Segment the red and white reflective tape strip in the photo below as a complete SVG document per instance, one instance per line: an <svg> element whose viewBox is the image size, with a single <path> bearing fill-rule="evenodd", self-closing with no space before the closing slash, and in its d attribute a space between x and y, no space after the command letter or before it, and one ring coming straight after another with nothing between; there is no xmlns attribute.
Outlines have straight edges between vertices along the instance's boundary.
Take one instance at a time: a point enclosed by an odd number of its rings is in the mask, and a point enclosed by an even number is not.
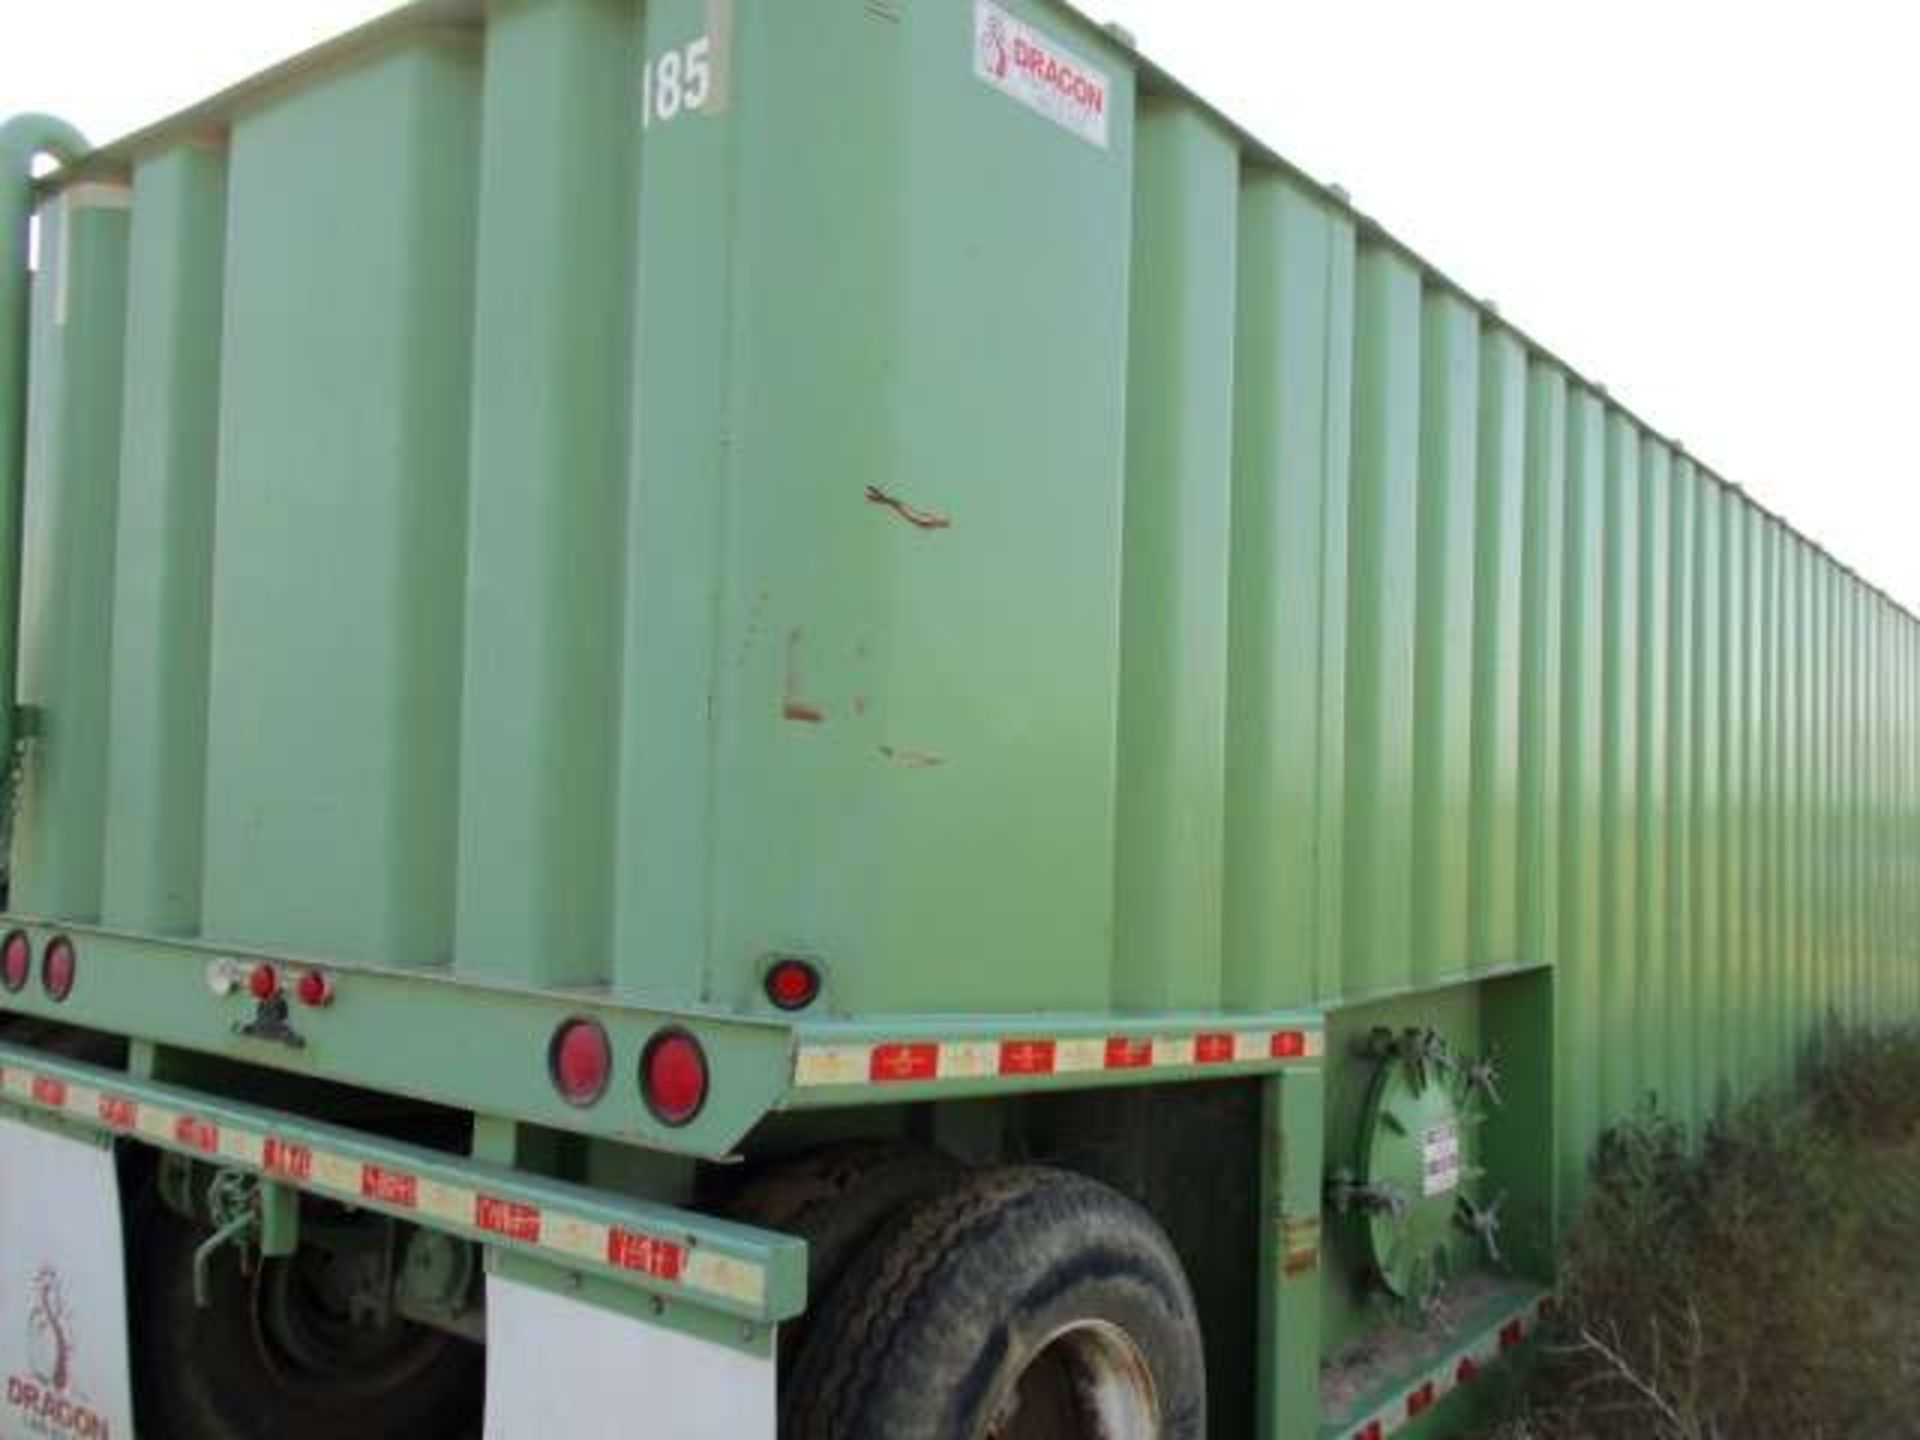
<svg viewBox="0 0 1920 1440"><path fill-rule="evenodd" d="M1209 1066L1262 1066L1318 1058L1324 1051L1324 1033L1315 1027L1247 1030L1222 1028L1178 1033L1077 1036L1018 1035L1002 1038L801 1043L795 1057L794 1082L797 1089L959 1081L1018 1081L1039 1077L1203 1069Z"/></svg>
<svg viewBox="0 0 1920 1440"><path fill-rule="evenodd" d="M228 1123L13 1064L0 1066L0 1098L37 1110L51 1112L92 1127L192 1152L318 1194L397 1211L492 1236L568 1265L588 1264L631 1273L754 1309L766 1302L767 1276L763 1265L700 1247L688 1237L670 1237L582 1216L390 1164L357 1158L257 1127Z"/></svg>
<svg viewBox="0 0 1920 1440"><path fill-rule="evenodd" d="M1552 1296L1543 1296L1481 1335L1466 1350L1455 1352L1445 1364L1421 1376L1402 1393L1361 1422L1342 1432L1339 1440L1382 1440L1424 1416L1446 1396L1477 1378L1491 1366L1533 1334L1552 1310Z"/></svg>

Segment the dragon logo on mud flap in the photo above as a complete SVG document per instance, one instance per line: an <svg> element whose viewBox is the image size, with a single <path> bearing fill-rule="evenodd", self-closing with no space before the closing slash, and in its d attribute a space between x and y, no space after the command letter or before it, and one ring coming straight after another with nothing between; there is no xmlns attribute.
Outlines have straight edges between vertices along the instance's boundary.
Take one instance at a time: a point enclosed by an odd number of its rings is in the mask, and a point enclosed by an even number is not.
<svg viewBox="0 0 1920 1440"><path fill-rule="evenodd" d="M78 1350L76 1317L68 1303L59 1273L52 1266L41 1266L28 1283L26 1326L28 1374L7 1377L5 1399L7 1412L18 1427L18 1433L55 1440L111 1440L110 1423L75 1389L74 1368Z"/></svg>

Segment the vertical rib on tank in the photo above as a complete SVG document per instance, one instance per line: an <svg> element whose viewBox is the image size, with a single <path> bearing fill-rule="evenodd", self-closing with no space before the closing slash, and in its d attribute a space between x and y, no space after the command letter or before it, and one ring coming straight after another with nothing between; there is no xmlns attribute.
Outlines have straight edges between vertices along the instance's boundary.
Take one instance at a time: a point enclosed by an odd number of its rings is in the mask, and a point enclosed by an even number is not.
<svg viewBox="0 0 1920 1440"><path fill-rule="evenodd" d="M1529 964L1552 964L1557 957L1558 923L1560 644L1562 543L1565 503L1566 377L1556 366L1536 359L1529 363L1525 457L1524 535L1521 589L1523 619L1520 639L1521 709L1518 777L1521 802L1517 876L1520 950Z"/></svg>
<svg viewBox="0 0 1920 1440"><path fill-rule="evenodd" d="M209 147L183 144L142 161L135 170L126 355L126 400L120 470L120 518L113 604L112 699L103 918L116 929L190 935L198 930L202 879L208 650L225 218L225 154Z"/></svg>
<svg viewBox="0 0 1920 1440"><path fill-rule="evenodd" d="M1696 1080L1694 945L1690 916L1695 900L1692 876L1692 858L1696 842L1692 808L1697 782L1692 768L1690 744L1691 711L1698 705L1698 689L1692 662L1696 649L1693 620L1698 601L1691 582L1693 536L1697 521L1698 475L1694 462L1682 455L1674 465L1668 538L1670 711L1668 717L1668 748L1672 786L1669 805L1669 893L1673 900L1668 917L1668 1044L1673 1084L1666 1103L1670 1112L1683 1118L1693 1114Z"/></svg>
<svg viewBox="0 0 1920 1440"><path fill-rule="evenodd" d="M1730 1093L1749 1087L1749 1031L1744 1022L1754 977L1749 973L1745 916L1740 892L1746 863L1747 798L1742 779L1745 703L1743 684L1745 592L1744 546L1746 505L1736 492L1725 488L1720 586L1725 638L1719 659L1723 699L1719 732L1719 776L1723 837L1723 848L1716 905L1720 916L1724 959L1721 969L1722 1009L1727 1021L1721 1026L1720 1085Z"/></svg>
<svg viewBox="0 0 1920 1440"><path fill-rule="evenodd" d="M1667 727L1672 695L1666 655L1671 591L1667 561L1673 462L1671 449L1650 438L1642 449L1636 542L1639 595L1634 656L1637 667L1639 806L1636 857L1641 904L1637 916L1638 965L1633 1027L1638 1039L1637 1091L1665 1096L1671 1087L1668 921L1670 898L1668 875L1670 767Z"/></svg>
<svg viewBox="0 0 1920 1440"><path fill-rule="evenodd" d="M1420 468L1417 507L1417 629L1414 703L1415 747L1412 815L1413 879L1410 958L1414 983L1425 985L1464 974L1469 968L1469 869L1471 861L1471 748L1475 507L1477 487L1481 323L1475 309L1456 295L1430 290L1423 303L1420 414Z"/></svg>
<svg viewBox="0 0 1920 1440"><path fill-rule="evenodd" d="M1338 966L1344 669L1343 646L1352 353L1354 235L1351 221L1287 176L1255 170L1241 196L1232 514L1225 895L1223 901L1225 999L1231 1007L1254 1009L1306 1004L1341 990Z"/></svg>
<svg viewBox="0 0 1920 1440"><path fill-rule="evenodd" d="M1690 948L1693 994L1691 1052L1696 1081L1690 1117L1701 1121L1712 1111L1716 1098L1719 1038L1717 1016L1723 999L1719 980L1721 924L1717 901L1718 872L1722 843L1719 808L1721 796L1717 763L1721 701L1718 659L1724 635L1718 581L1723 510L1721 487L1711 475L1697 471L1692 481L1697 492L1691 582L1695 595L1693 669L1696 686L1689 731L1693 844L1690 855Z"/></svg>
<svg viewBox="0 0 1920 1440"><path fill-rule="evenodd" d="M100 918L106 797L109 656L112 639L112 579L118 499L129 219L127 190L118 184L89 183L70 187L40 211L42 261L33 303L29 445L23 529L24 539L19 701L38 712L39 734L28 742L14 827L11 905L22 913L84 921Z"/></svg>
<svg viewBox="0 0 1920 1440"><path fill-rule="evenodd" d="M1345 844L1345 996L1353 998L1402 990L1411 982L1412 815L1413 783L1417 538L1414 523L1418 493L1422 286L1418 269L1388 247L1363 243L1358 272L1348 590L1346 823Z"/></svg>
<svg viewBox="0 0 1920 1440"><path fill-rule="evenodd" d="M209 937L392 964L441 964L451 950L467 449L478 58L464 36L426 31L363 65L241 117L231 140L209 719L204 928Z"/></svg>
<svg viewBox="0 0 1920 1440"><path fill-rule="evenodd" d="M619 616L618 567L626 452L635 12L625 0L535 0L498 10L488 27L480 173L470 519L467 567L456 956L461 971L539 984L580 984L608 979Z"/></svg>
<svg viewBox="0 0 1920 1440"><path fill-rule="evenodd" d="M1632 1112L1638 1063L1632 999L1639 983L1636 938L1637 873L1632 818L1638 805L1636 670L1632 648L1637 592L1634 544L1640 527L1637 509L1641 441L1636 427L1621 412L1609 411L1606 418L1602 518L1602 616L1590 631L1602 644L1601 711L1601 780L1599 973L1601 1002L1597 1021L1605 1037L1597 1051L1598 1083L1606 1116Z"/></svg>
<svg viewBox="0 0 1920 1440"><path fill-rule="evenodd" d="M1573 1194L1599 1131L1599 1053L1598 1014L1601 982L1599 949L1602 657L1600 643L1605 434L1603 400L1591 390L1577 386L1569 396L1565 476L1566 494L1561 632L1559 930L1554 958L1559 970L1555 993L1560 1018L1556 1056L1562 1105L1563 1185Z"/></svg>
<svg viewBox="0 0 1920 1440"><path fill-rule="evenodd" d="M1478 494L1475 507L1473 607L1473 694L1470 724L1472 755L1468 953L1472 964L1482 967L1507 967L1522 961L1518 924L1520 663L1522 555L1525 536L1526 356L1524 344L1509 330L1492 325L1482 333L1479 392Z"/></svg>
<svg viewBox="0 0 1920 1440"><path fill-rule="evenodd" d="M1114 1003L1125 1009L1206 1009L1220 1004L1221 894L1227 671L1228 575L1219 558L1228 551L1233 427L1234 291L1240 158L1231 138L1184 100L1143 97L1139 114L1134 209L1119 721Z"/></svg>

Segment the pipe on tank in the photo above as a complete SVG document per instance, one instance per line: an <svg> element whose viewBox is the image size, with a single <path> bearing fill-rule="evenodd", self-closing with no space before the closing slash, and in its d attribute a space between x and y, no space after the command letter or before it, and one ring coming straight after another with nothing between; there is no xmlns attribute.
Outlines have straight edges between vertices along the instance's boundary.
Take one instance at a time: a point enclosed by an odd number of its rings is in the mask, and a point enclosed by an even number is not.
<svg viewBox="0 0 1920 1440"><path fill-rule="evenodd" d="M22 560L21 531L25 468L30 279L28 270L30 225L34 206L33 164L43 155L69 166L91 149L79 131L65 122L47 115L25 114L0 124L0 778L10 773L16 733L17 661ZM12 802L6 786L0 784L0 825L5 823L4 807Z"/></svg>

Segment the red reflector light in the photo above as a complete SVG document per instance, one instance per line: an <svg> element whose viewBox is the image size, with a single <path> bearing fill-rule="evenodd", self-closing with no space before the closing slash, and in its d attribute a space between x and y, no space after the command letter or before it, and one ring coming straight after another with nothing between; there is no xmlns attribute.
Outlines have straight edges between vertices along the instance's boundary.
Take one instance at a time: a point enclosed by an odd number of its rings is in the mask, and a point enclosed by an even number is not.
<svg viewBox="0 0 1920 1440"><path fill-rule="evenodd" d="M1417 1417L1431 1408L1436 1398L1436 1390L1432 1382L1427 1382L1409 1394L1406 1401L1406 1413L1409 1418Z"/></svg>
<svg viewBox="0 0 1920 1440"><path fill-rule="evenodd" d="M272 999L279 993L279 978L273 966L262 961L252 968L248 976L248 991L256 1000L265 1001Z"/></svg>
<svg viewBox="0 0 1920 1440"><path fill-rule="evenodd" d="M641 1087L643 1099L656 1118L668 1126L681 1127L694 1119L706 1101L709 1079L706 1058L697 1040L682 1030L668 1030L657 1033L646 1047L641 1060Z"/></svg>
<svg viewBox="0 0 1920 1440"><path fill-rule="evenodd" d="M1479 1365L1473 1357L1467 1356L1460 1359L1456 1371L1456 1382L1463 1385L1471 1382L1479 1376Z"/></svg>
<svg viewBox="0 0 1920 1440"><path fill-rule="evenodd" d="M333 985L330 977L322 971L310 970L300 974L295 985L295 992L302 1005L318 1008L329 1005L333 997Z"/></svg>
<svg viewBox="0 0 1920 1440"><path fill-rule="evenodd" d="M613 1062L611 1042L599 1022L587 1019L572 1019L562 1023L555 1031L549 1047L549 1073L556 1090L567 1103L581 1107L589 1106L601 1098L609 1084Z"/></svg>
<svg viewBox="0 0 1920 1440"><path fill-rule="evenodd" d="M72 943L66 937L59 937L49 942L43 954L42 967L43 987L50 998L57 1002L63 1002L70 996L75 984L77 973L77 957Z"/></svg>
<svg viewBox="0 0 1920 1440"><path fill-rule="evenodd" d="M31 939L23 932L17 930L9 933L0 945L0 982L8 992L17 993L25 987L32 974L33 954Z"/></svg>
<svg viewBox="0 0 1920 1440"><path fill-rule="evenodd" d="M784 1011L793 1011L805 1008L819 996L822 977L812 964L798 958L786 958L778 961L768 970L765 980L765 991L771 1004Z"/></svg>

